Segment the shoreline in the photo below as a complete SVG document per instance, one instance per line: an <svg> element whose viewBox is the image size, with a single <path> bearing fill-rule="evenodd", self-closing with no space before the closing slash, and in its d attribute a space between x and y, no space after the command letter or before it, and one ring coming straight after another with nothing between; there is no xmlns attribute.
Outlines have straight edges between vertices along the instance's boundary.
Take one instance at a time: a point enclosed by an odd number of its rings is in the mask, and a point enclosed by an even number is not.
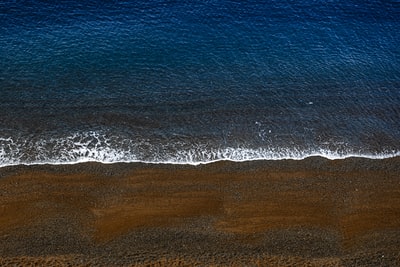
<svg viewBox="0 0 400 267"><path fill-rule="evenodd" d="M52 165L12 166L0 168L0 265L37 263L47 265L59 264L64 265L98 264L106 266L158 264L166 266L174 264L207 265L279 264L283 265L300 264L340 266L353 265L399 265L400 259L400 157L380 159L351 158L334 160L318 157L312 157L301 160L268 160L237 162L223 161L202 165L171 165L140 163L82 163L70 165Z"/></svg>
<svg viewBox="0 0 400 267"><path fill-rule="evenodd" d="M39 161L31 163L22 162L16 163L4 163L0 165L0 169L9 167L24 166L51 165L57 166L58 165L71 165L91 163L106 164L139 164L162 165L184 165L195 166L213 164L221 162L229 162L236 163L260 161L289 161L287 160L301 161L314 158L321 158L329 160L343 160L356 158L374 160L382 160L400 157L400 152L370 154L347 154L343 155L329 151L326 153L313 153L302 155L295 155L291 155L281 156L283 155L274 156L260 157L256 156L250 157L243 155L236 159L228 157L224 157L215 159L211 159L204 161L180 161L180 159L168 161L155 161L133 160L126 160L104 161L92 158L84 158L74 161L62 161L58 162L46 161L41 162Z"/></svg>

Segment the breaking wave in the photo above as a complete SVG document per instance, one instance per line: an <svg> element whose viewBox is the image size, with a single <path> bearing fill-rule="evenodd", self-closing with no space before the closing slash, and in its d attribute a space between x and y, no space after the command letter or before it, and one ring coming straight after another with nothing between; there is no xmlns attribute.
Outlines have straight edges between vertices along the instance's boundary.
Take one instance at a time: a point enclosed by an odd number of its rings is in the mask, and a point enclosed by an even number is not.
<svg viewBox="0 0 400 267"><path fill-rule="evenodd" d="M193 165L204 164L223 160L232 161L273 160L293 159L298 160L313 156L319 156L331 159L341 159L351 157L361 157L375 159L380 159L400 156L400 151L385 151L377 153L371 153L354 149L341 145L335 146L331 144L314 148L278 147L252 147L248 145L226 146L218 146L204 143L171 142L157 143L142 139L137 140L102 134L94 131L83 133L77 133L64 137L41 139L26 139L7 137L0 137L0 167L15 165L56 164L70 164L86 162L116 163L121 162L138 162L160 164L186 164Z"/></svg>

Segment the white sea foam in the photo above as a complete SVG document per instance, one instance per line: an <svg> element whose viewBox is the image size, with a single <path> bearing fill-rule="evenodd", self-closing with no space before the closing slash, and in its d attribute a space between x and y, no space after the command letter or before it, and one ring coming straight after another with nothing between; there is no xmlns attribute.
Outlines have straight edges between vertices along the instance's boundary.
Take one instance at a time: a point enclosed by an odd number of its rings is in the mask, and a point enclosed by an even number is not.
<svg viewBox="0 0 400 267"><path fill-rule="evenodd" d="M147 140L133 140L91 131L84 133L76 133L66 137L32 140L15 140L10 137L0 139L0 167L15 165L56 164L72 164L86 162L117 163L122 162L138 162L158 164L183 164L194 165L205 164L220 161L233 161L238 162L258 160L281 160L288 159L301 160L309 157L318 156L330 159L342 159L352 157L358 157L374 159L381 159L400 156L400 151L395 150L376 153L359 152L349 149L342 149L334 150L322 147L305 149L293 148L275 148L271 147L263 148L254 148L243 146L212 147L208 144L191 144L181 143L153 144Z"/></svg>

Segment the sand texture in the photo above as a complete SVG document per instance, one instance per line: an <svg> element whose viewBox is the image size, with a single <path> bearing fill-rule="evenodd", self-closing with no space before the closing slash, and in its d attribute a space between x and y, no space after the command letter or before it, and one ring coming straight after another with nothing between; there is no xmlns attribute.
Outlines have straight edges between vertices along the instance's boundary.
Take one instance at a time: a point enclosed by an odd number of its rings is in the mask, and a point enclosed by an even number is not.
<svg viewBox="0 0 400 267"><path fill-rule="evenodd" d="M89 163L70 165L13 166L0 169L0 266L229 266L400 266L400 158L380 160L359 159L331 160L316 157L303 160L259 161L237 163L223 162L197 166L139 164L109 164Z"/></svg>

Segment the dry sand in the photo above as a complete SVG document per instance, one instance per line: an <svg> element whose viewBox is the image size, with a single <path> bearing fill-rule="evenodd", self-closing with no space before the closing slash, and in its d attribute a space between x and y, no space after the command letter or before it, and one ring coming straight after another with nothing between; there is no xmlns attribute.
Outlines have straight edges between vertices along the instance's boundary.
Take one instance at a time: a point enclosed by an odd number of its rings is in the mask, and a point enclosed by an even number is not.
<svg viewBox="0 0 400 267"><path fill-rule="evenodd" d="M0 168L0 266L89 266L93 265L108 266L181 266L185 265L274 266L400 266L400 158L377 160L359 159L329 160L316 157L304 160L260 161L238 163L222 162L199 166L138 164L106 164L90 163L71 165L16 166Z"/></svg>

